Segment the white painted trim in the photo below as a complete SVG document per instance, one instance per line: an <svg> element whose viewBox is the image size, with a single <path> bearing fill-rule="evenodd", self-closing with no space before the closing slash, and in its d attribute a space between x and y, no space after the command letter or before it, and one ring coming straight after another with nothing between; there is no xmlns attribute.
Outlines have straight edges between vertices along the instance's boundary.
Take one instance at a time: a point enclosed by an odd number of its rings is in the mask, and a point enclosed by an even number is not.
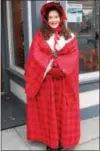
<svg viewBox="0 0 100 151"><path fill-rule="evenodd" d="M29 46L30 46L32 39L32 20L31 7L31 1L27 1L27 5L28 15L28 32L29 42Z"/></svg>
<svg viewBox="0 0 100 151"><path fill-rule="evenodd" d="M10 80L10 91L21 100L26 103L26 96L24 90L24 88L23 88L14 81L12 80Z"/></svg>
<svg viewBox="0 0 100 151"><path fill-rule="evenodd" d="M22 75L24 75L24 69L21 69L20 67L13 65L11 65L10 68L11 69L21 74Z"/></svg>
<svg viewBox="0 0 100 151"><path fill-rule="evenodd" d="M84 73L80 74L79 77L79 83L84 82L88 82L94 80L99 80L99 71L95 71L97 72Z"/></svg>

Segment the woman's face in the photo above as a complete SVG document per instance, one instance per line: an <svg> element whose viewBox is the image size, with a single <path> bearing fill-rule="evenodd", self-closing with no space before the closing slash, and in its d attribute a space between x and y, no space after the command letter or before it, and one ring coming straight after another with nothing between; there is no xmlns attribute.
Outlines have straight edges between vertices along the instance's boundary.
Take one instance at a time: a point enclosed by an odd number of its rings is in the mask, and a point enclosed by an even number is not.
<svg viewBox="0 0 100 151"><path fill-rule="evenodd" d="M48 17L48 23L51 28L57 28L58 27L60 22L60 18L59 13L55 10L53 10L49 12Z"/></svg>

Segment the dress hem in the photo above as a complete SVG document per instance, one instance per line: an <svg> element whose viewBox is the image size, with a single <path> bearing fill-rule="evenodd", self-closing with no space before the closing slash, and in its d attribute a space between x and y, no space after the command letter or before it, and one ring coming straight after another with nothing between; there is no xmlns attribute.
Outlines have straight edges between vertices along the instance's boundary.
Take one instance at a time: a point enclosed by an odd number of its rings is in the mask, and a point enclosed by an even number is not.
<svg viewBox="0 0 100 151"><path fill-rule="evenodd" d="M55 146L53 146L44 141L43 141L39 139L27 138L28 141L30 141L34 142L35 141L39 143L43 143L43 144L52 148L53 149L57 149L58 147L59 149L59 145ZM79 141L79 139L77 142L70 146L68 146L64 145L60 146L61 148L65 149L69 149L74 148L77 144L78 146Z"/></svg>

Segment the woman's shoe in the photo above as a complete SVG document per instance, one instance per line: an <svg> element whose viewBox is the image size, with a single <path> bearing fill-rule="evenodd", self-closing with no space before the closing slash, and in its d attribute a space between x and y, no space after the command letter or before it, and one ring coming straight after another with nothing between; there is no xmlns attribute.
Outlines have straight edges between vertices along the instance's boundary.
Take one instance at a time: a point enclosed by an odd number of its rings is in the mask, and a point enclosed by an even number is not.
<svg viewBox="0 0 100 151"><path fill-rule="evenodd" d="M58 151L62 151L62 149L64 148L60 147L56 150Z"/></svg>
<svg viewBox="0 0 100 151"><path fill-rule="evenodd" d="M48 146L47 147L47 151L57 151L57 149L53 149Z"/></svg>
<svg viewBox="0 0 100 151"><path fill-rule="evenodd" d="M47 147L47 151L51 151L51 149L48 145Z"/></svg>

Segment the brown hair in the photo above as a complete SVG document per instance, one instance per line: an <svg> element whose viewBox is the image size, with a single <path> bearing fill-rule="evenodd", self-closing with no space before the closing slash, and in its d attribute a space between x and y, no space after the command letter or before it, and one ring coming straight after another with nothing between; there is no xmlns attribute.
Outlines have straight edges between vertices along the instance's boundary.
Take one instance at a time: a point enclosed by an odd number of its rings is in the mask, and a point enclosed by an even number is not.
<svg viewBox="0 0 100 151"><path fill-rule="evenodd" d="M52 28L44 21L40 28L40 30L45 40L48 40L53 33L54 32ZM67 28L66 27L64 22L64 20L60 26L61 26L61 30L57 33L61 36L63 35L66 40L70 38L71 38L71 29ZM57 8L53 7L51 9L50 7L47 11L44 19L47 21L48 21L48 18L49 12L54 10L57 11L61 19L61 13Z"/></svg>

